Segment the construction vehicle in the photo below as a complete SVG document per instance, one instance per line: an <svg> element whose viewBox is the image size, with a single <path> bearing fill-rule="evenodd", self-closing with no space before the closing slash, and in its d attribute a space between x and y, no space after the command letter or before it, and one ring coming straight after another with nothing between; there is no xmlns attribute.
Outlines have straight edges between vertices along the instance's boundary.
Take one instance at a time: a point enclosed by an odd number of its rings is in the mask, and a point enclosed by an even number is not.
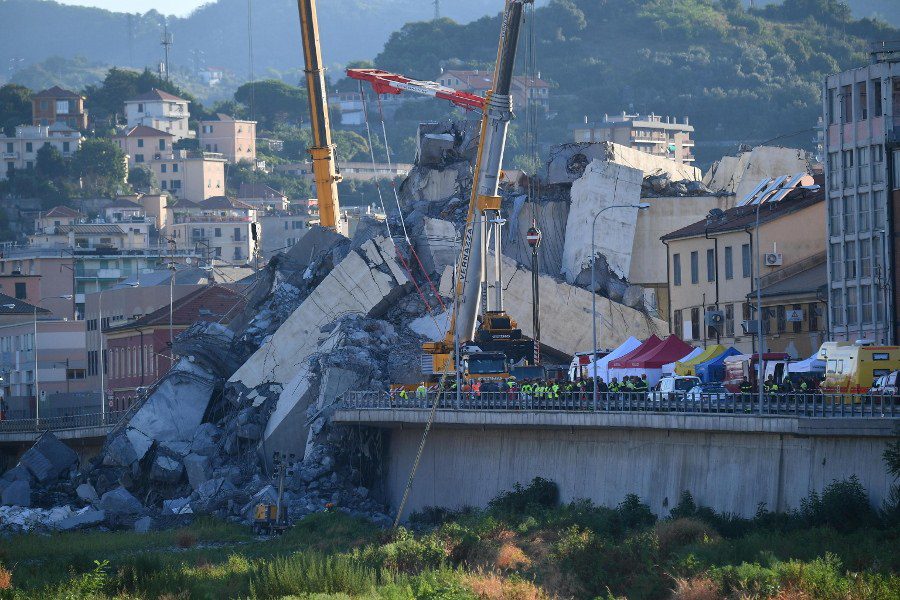
<svg viewBox="0 0 900 600"><path fill-rule="evenodd" d="M498 195L502 163L509 122L513 118L511 86L518 42L526 4L531 4L534 0L506 0L492 85L485 98L452 89L433 82L418 81L376 69L347 69L348 77L371 83L377 94L399 94L405 90L446 100L467 110L482 110L481 131L471 196L455 275L454 306L447 334L444 340L423 344L422 373L433 379L457 372L457 348L472 341L485 355L474 352L467 353L467 372L498 378L509 377L509 359L516 359L526 344L529 357L533 351L533 342L523 337L516 323L503 309L501 228L504 222L500 215L501 199ZM502 352L507 360L496 360L495 352ZM497 369L496 373L481 373L488 366ZM488 264L489 248L493 254L492 270Z"/></svg>
<svg viewBox="0 0 900 600"><path fill-rule="evenodd" d="M289 526L287 515L283 502L285 476L292 474L292 470L296 462L295 454L286 454L275 451L273 455L273 475L278 481L277 495L274 502L261 502L254 507L254 513L253 528L256 533L262 535L274 535L283 533Z"/></svg>
<svg viewBox="0 0 900 600"><path fill-rule="evenodd" d="M308 150L311 157L318 204L320 225L346 235L346 228L341 220L338 189L337 185L342 179L336 165L335 152L330 125L323 63L319 35L316 0L298 0L298 7L300 15L301 30L312 135L312 145Z"/></svg>

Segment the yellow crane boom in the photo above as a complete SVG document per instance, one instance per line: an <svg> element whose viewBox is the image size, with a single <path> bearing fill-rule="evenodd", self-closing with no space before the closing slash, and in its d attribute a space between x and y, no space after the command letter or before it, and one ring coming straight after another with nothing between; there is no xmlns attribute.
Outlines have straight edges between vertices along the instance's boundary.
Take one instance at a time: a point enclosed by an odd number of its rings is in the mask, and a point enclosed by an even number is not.
<svg viewBox="0 0 900 600"><path fill-rule="evenodd" d="M312 158L314 175L321 225L342 233L341 228L339 197L337 183L343 179L337 169L329 119L323 62L319 37L316 0L298 0L308 96L313 142L308 151Z"/></svg>

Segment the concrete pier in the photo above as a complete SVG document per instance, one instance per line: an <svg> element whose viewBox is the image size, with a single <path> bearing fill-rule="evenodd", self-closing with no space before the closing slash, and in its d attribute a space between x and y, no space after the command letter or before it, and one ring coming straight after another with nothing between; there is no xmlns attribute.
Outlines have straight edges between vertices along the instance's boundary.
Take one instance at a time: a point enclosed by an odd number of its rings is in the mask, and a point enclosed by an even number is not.
<svg viewBox="0 0 900 600"><path fill-rule="evenodd" d="M856 475L869 492L874 505L880 506L892 482L880 455L900 424L899 418L821 418L790 416L717 415L654 413L537 412L474 410L438 410L404 514L430 506L456 507L483 506L500 492L538 476L557 482L564 502L585 497L600 505L615 506L629 493L637 493L657 514L664 515L676 504L682 491L688 490L699 503L720 511L751 517L762 502L770 510L784 511L797 508L810 491L820 492L831 481ZM388 502L396 509L403 493L430 411L418 409L357 409L337 411L336 422L385 428L389 433L385 487Z"/></svg>

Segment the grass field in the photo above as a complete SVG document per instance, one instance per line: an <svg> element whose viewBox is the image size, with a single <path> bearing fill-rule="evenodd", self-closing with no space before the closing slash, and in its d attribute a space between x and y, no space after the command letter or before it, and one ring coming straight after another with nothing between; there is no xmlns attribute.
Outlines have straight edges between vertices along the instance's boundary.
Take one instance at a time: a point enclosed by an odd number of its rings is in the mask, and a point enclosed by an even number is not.
<svg viewBox="0 0 900 600"><path fill-rule="evenodd" d="M761 510L755 519L738 519L699 507L685 494L671 516L660 521L635 497L629 496L616 508L597 507L584 500L560 506L555 484L537 479L530 485L501 495L486 509L450 513L434 510L413 516L411 530L385 531L336 511L304 518L279 539L259 539L245 527L204 519L182 529L147 534L96 532L22 535L0 540L0 599L162 598L167 599L272 598L344 599L349 598L409 599L413 598L527 600L546 598L609 598L712 600L717 598L799 600L900 600L900 528L894 519L871 509L864 491L856 481L836 482L791 515L775 515Z"/></svg>

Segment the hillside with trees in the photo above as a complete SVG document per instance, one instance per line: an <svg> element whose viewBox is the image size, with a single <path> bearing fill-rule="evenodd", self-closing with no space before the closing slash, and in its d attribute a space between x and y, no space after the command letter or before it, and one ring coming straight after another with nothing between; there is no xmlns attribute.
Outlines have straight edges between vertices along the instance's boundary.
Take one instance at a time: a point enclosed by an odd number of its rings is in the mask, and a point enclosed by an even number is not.
<svg viewBox="0 0 900 600"><path fill-rule="evenodd" d="M546 7L536 9L534 20L536 67L552 85L550 103L553 120L542 120L540 139L558 141L571 139L570 127L587 116L592 119L623 111L688 116L697 130L699 158L714 158L742 143L758 143L776 138L782 144L810 147L821 106L821 85L826 75L868 61L867 49L870 41L900 38L899 30L879 21L855 19L847 6L835 0L794 0L747 11L739 0L554 0ZM499 19L486 17L465 25L447 20L407 24L391 38L374 62L378 67L420 78L435 79L442 68L489 68L495 58Z"/></svg>

